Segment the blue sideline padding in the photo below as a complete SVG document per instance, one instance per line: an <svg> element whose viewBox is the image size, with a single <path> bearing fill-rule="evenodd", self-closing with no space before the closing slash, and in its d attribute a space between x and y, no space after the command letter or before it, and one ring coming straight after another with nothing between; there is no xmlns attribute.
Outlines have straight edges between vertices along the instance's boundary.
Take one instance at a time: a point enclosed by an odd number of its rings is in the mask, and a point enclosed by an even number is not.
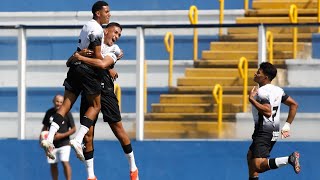
<svg viewBox="0 0 320 180"><path fill-rule="evenodd" d="M136 161L139 168L140 179L149 180L209 180L243 180L248 179L246 156L250 141L149 141L139 142L133 141L132 143ZM49 165L47 164L44 152L40 148L37 140L20 141L18 140L0 140L1 154L0 172L2 179L13 180L39 180L50 179ZM314 180L320 178L319 167L320 156L316 155L320 152L320 142L278 142L274 147L270 157L281 157L286 156L296 150L300 151L302 170L298 176L293 172L293 168L289 165L260 175L260 179L289 180ZM122 180L129 179L129 173L128 162L118 141L95 141L95 169L96 175L99 179L118 180ZM73 179L77 180L86 179L86 172L84 164L77 159L74 152L72 150L70 160L73 174L72 175ZM63 172L61 164L59 164L59 179L64 179Z"/></svg>
<svg viewBox="0 0 320 180"><path fill-rule="evenodd" d="M65 60L69 58L76 49L78 40L77 41L78 37L27 37L27 60ZM163 43L164 36L145 36L145 56L147 60L157 60L168 59L169 57L168 53L165 48L164 41ZM193 36L175 36L174 55L174 60L189 60L193 59ZM4 53L0 56L0 60L17 60L18 56L17 49L17 37L0 37L0 48ZM136 37L130 36L124 36L117 43L124 52L124 56L123 59L130 60L136 60ZM209 50L210 46L210 42L218 40L218 36L199 36L198 38L199 42L198 47L198 57L201 57L201 52L204 50Z"/></svg>
<svg viewBox="0 0 320 180"><path fill-rule="evenodd" d="M219 1L207 0L192 0L188 1L182 0L175 1L169 0L140 0L136 1L128 0L114 1L110 0L106 0L109 4L111 11L128 11L151 10L188 10L191 5L196 5L200 11L202 9L206 10L215 9L219 9ZM90 11L93 4L97 0L87 0L83 1L75 0L56 0L52 1L46 0L47 1L39 0L23 0L25 1L17 0L1 0L0 12L28 12L33 11L37 12L52 11ZM236 0L230 1L225 1L225 9L244 9L244 1ZM249 5L251 6L253 0L249 0Z"/></svg>

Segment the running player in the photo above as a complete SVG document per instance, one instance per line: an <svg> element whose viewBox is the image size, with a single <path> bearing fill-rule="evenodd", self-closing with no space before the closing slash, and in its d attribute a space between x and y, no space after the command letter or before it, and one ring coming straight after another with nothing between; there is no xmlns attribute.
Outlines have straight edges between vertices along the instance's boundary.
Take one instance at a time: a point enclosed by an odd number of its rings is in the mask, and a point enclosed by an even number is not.
<svg viewBox="0 0 320 180"><path fill-rule="evenodd" d="M63 118L70 110L72 106L81 92L84 92L88 101L89 106L84 115L80 117L80 123L81 125L77 134L73 140L70 140L70 144L76 152L77 156L80 160L84 161L81 143L85 135L93 124L96 117L100 110L101 77L98 69L94 69L87 65L76 61L75 63L71 64L66 78L64 82L65 90L64 95L65 99L62 106L53 117L54 118L49 130L48 139L41 141L41 145L44 149L48 157L52 159L56 159L52 153L54 146L52 143L55 134L64 122ZM103 42L103 37L104 35L102 25L109 23L110 16L110 10L108 4L103 1L97 1L92 7L93 19L83 26L82 31L81 29L77 50L79 51L86 48L90 49L94 52L94 56L99 59L102 59L101 50L101 46ZM113 60L110 64L114 64Z"/></svg>
<svg viewBox="0 0 320 180"><path fill-rule="evenodd" d="M129 163L130 175L131 180L139 180L138 169L136 165L134 155L131 144L130 140L122 125L120 112L118 104L118 100L114 93L114 84L113 82L115 78L114 75L109 74L111 70L104 70L102 80L101 103L101 112L102 112L104 121L107 122L120 143ZM121 58L123 54L118 46L114 43L120 38L122 30L121 26L117 23L111 22L113 23L109 23L105 29L105 43L102 47L102 53L105 58L110 58L112 55L108 57L107 55L111 53L117 55L118 58ZM88 132L85 137L84 144L85 142L84 156L86 161L86 165L88 174L88 180L95 180L93 157L94 149L93 145L94 129L95 125L93 125ZM102 60L99 62L95 59L84 57L91 54L85 51L81 57L80 53L75 53L75 57L81 61L87 64L104 69L110 69L106 60ZM81 104L81 109L80 111L82 115L88 107L88 101L82 95Z"/></svg>
<svg viewBox="0 0 320 180"><path fill-rule="evenodd" d="M281 137L286 138L290 136L290 126L294 119L298 106L294 99L287 95L282 88L271 84L271 81L277 76L277 69L269 62L262 62L254 76L254 81L259 84L259 88L254 87L251 91L249 96L249 100L252 105L252 112L255 124L255 128L252 137L253 141L248 151L247 158L249 173L249 180L259 180L259 174L269 170L274 169L290 164L293 166L294 171L298 174L300 171L300 167L299 160L300 156L298 152L294 152L288 156L269 159L269 155L280 134L280 110L281 102L290 107L287 119L281 131Z"/></svg>

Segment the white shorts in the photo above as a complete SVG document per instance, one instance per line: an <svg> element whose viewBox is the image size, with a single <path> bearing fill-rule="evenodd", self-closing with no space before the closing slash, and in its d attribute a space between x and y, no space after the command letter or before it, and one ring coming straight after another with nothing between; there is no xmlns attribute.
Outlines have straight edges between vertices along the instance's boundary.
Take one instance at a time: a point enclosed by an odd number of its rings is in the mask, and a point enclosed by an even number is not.
<svg viewBox="0 0 320 180"><path fill-rule="evenodd" d="M71 147L70 145L65 145L67 146L63 146L59 148L55 148L53 151L54 156L56 157L55 160L53 160L49 158L47 158L48 163L51 164L57 163L60 162L68 162L69 160L70 155Z"/></svg>

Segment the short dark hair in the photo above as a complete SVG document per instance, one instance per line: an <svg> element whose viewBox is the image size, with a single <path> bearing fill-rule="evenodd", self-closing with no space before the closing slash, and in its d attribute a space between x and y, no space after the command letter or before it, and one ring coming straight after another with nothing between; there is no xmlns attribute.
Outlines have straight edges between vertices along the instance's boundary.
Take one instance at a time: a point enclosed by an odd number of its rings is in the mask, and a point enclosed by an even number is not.
<svg viewBox="0 0 320 180"><path fill-rule="evenodd" d="M104 7L102 6L109 6L107 2L103 1L97 1L97 2L93 4L92 9L92 13L95 17L95 12L100 10Z"/></svg>
<svg viewBox="0 0 320 180"><path fill-rule="evenodd" d="M122 28L120 24L115 22L110 22L110 23L106 25L106 29L107 28L115 26L120 28L122 32Z"/></svg>
<svg viewBox="0 0 320 180"><path fill-rule="evenodd" d="M275 78L277 74L277 70L275 66L272 64L268 62L264 62L262 63L261 63L259 68L263 71L263 72L269 79L271 81Z"/></svg>

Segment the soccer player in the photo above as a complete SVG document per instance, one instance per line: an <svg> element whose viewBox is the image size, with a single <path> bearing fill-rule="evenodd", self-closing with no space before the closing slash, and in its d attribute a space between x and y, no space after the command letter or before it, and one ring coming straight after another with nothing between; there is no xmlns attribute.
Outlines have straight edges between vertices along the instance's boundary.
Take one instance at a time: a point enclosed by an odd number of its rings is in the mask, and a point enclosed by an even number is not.
<svg viewBox="0 0 320 180"><path fill-rule="evenodd" d="M290 136L290 127L295 117L298 106L294 99L287 95L282 88L271 84L271 81L277 76L277 69L270 62L262 62L254 76L254 81L258 83L259 88L254 87L249 94L249 100L252 105L252 110L255 126L254 132L252 136L253 141L248 151L247 158L249 173L249 180L259 180L259 174L269 170L278 168L289 164L293 166L294 171L298 174L300 171L300 167L299 160L300 156L298 152L294 152L289 156L273 158L269 158L270 153L280 134L284 139ZM281 102L290 107L287 119L280 133L280 110Z"/></svg>
<svg viewBox="0 0 320 180"><path fill-rule="evenodd" d="M50 165L51 175L53 180L58 180L58 166L57 164L60 160L63 166L64 172L64 173L66 180L71 180L72 173L71 168L69 161L70 154L71 148L69 144L70 136L76 132L76 129L73 117L71 113L69 112L65 118L64 117L65 122L62 126L61 124L59 131L55 134L53 143L56 148L52 152L54 156L58 157L54 160L47 158L47 160ZM41 131L48 131L51 123L52 121L52 117L61 106L64 100L63 96L58 94L53 99L53 101L54 107L50 108L46 113L44 117L42 122L43 126Z"/></svg>
<svg viewBox="0 0 320 180"><path fill-rule="evenodd" d="M98 62L98 60L86 57L89 54L85 53L85 56L81 56L80 53L76 53L75 57L85 63L103 69L107 69L103 71L101 98L101 112L102 112L104 121L107 122L120 143L129 163L130 175L131 180L139 180L138 169L136 165L134 155L131 144L130 140L122 125L120 112L118 104L118 100L114 93L114 84L113 82L116 77L110 73L114 72L109 69L108 63L104 63L104 59ZM120 38L122 29L120 24L111 22L113 23L109 23L105 29L105 45L102 46L102 54L105 55L112 53L116 55L118 59L122 57L124 53L120 53L120 49L117 45L113 44ZM88 174L88 180L95 180L93 157L94 151L93 144L94 130L95 124L90 129L88 133L86 134L84 142L85 142L84 156L86 161L86 165ZM82 95L81 103L81 107L80 114L83 114L88 106L88 101ZM110 58L107 55L106 58Z"/></svg>
<svg viewBox="0 0 320 180"><path fill-rule="evenodd" d="M70 65L67 76L64 82L65 90L64 95L65 99L61 107L53 117L53 121L51 124L48 136L48 139L42 140L41 145L44 149L48 157L55 160L55 157L52 153L54 146L52 143L55 134L64 122L63 118L70 110L72 106L81 92L84 92L88 101L89 106L84 115L80 117L80 127L75 138L70 141L70 145L75 151L80 160L84 161L84 158L81 144L85 135L93 124L95 119L99 112L101 106L100 102L101 84L101 79L100 70L91 67L79 61L68 65ZM83 26L82 31L81 29L77 50L79 51L86 48L90 49L94 52L94 56L99 59L103 59L101 53L101 46L103 42L103 37L104 35L102 25L109 23L110 16L110 10L108 4L103 1L97 1L92 7L93 19ZM115 62L111 60L110 65Z"/></svg>

